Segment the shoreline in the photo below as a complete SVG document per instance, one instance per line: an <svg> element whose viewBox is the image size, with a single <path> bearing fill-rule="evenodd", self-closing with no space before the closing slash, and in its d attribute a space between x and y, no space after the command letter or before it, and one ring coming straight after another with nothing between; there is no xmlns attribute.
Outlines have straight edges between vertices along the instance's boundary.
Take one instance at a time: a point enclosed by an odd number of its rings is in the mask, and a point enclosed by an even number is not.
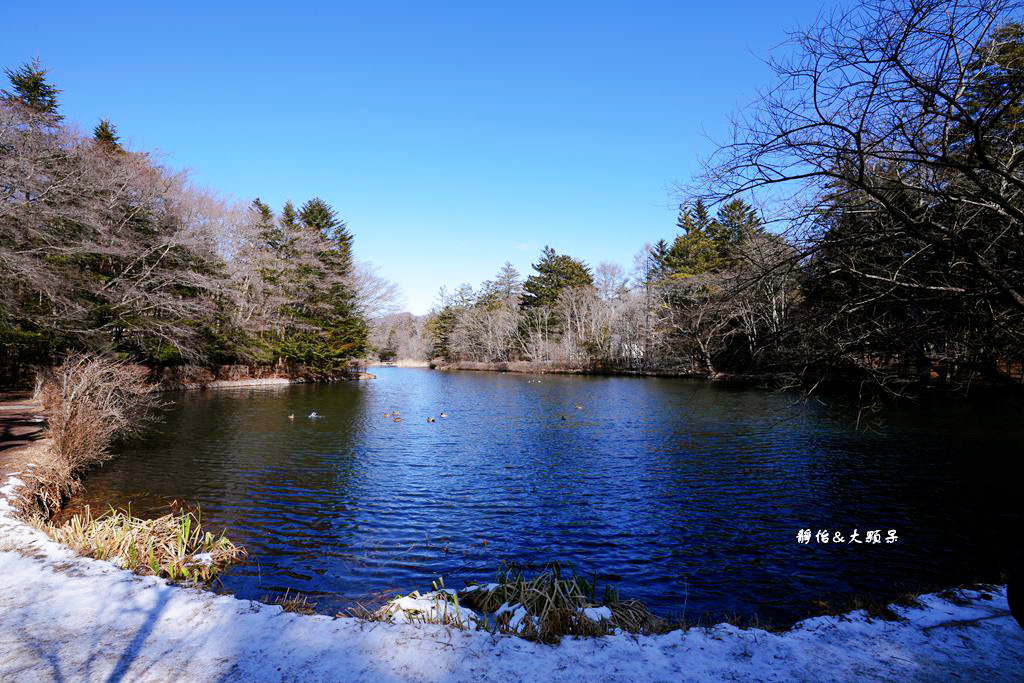
<svg viewBox="0 0 1024 683"><path fill-rule="evenodd" d="M552 362L515 361L499 362L455 361L449 362L434 360L429 362L389 363L370 363L377 366L428 368L444 372L494 372L498 373L567 375L589 377L620 377L682 379L714 384L764 388L773 391L805 391L809 394L822 391L847 393L854 397L864 378L853 376L839 376L821 380L811 386L792 382L787 375L764 373L757 374L720 372L712 373L685 371L662 371L572 367L556 365ZM969 396L973 395L1021 398L1024 394L1024 383L1010 385L977 377L970 382L961 384L925 383L909 379L894 380L890 386L891 398L896 399L929 395Z"/></svg>
<svg viewBox="0 0 1024 683"><path fill-rule="evenodd" d="M624 680L653 676L655 680L759 679L770 676L799 680L842 680L843 661L850 680L863 676L941 678L965 672L984 679L1024 678L1024 633L1008 611L1005 586L958 592L960 599L950 599L950 591L919 595L920 607L888 606L900 621L885 621L858 610L806 619L778 632L723 623L711 627L691 626L659 635L636 636L624 633L580 639L565 637L560 645L542 645L513 636L419 624L390 624L343 617L284 613L279 607L134 574L108 563L79 556L17 518L10 501L26 483L18 476L28 472L45 439L35 438L30 443L3 451L9 456L0 487L0 678L35 679L45 664L27 645L37 628L49 644L56 633L61 669L77 677L83 670L130 674L133 680L161 680L185 659L184 679L206 680L215 672L230 679L262 680L319 678L338 680L372 680L392 676L410 680L506 680L516 677ZM249 633L246 643L217 643L223 630ZM68 603L74 605L75 618L52 620ZM96 665L95 652L81 642L102 645L105 654ZM450 658L449 648L475 653L474 658ZM193 628L214 644L196 642ZM830 649L835 662L820 658L823 649ZM275 648L282 633L290 646ZM361 662L353 671L348 665L353 656ZM271 668L250 665L250 657ZM307 672L309 658L318 663Z"/></svg>
<svg viewBox="0 0 1024 683"><path fill-rule="evenodd" d="M5 500L0 502L0 678L10 680L129 680L148 681L181 680L495 681L518 680L694 681L709 680L939 680L962 677L974 680L1018 680L1024 676L1024 634L1008 612L1004 588L966 592L956 604L934 594L922 595L920 607L893 607L901 621L874 620L862 611L804 620L783 634L722 624L647 636L619 634L586 638L564 637L559 645L544 645L514 637L428 624L396 624L285 612L281 607L185 587L119 569L108 562L79 557L13 517Z"/></svg>

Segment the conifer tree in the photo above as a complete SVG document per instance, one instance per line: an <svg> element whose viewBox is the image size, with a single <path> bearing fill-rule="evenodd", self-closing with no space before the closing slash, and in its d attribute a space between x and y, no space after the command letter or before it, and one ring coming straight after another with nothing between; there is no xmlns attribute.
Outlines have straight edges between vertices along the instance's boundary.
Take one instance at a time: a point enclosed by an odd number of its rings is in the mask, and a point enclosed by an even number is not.
<svg viewBox="0 0 1024 683"><path fill-rule="evenodd" d="M46 80L46 70L42 68L37 57L31 62L25 64L17 70L5 69L5 73L11 83L12 91L3 90L0 94L7 103L16 103L27 108L44 117L51 124L59 123L63 118L57 113L58 105L57 95L61 92Z"/></svg>
<svg viewBox="0 0 1024 683"><path fill-rule="evenodd" d="M722 243L722 256L727 258L729 249L737 245L745 239L752 237L762 230L761 221L753 207L742 199L736 198L721 207L716 218L716 223L719 228L719 239Z"/></svg>
<svg viewBox="0 0 1024 683"><path fill-rule="evenodd" d="M294 205L290 200L287 200L282 208L280 219L280 224L285 231L290 231L299 227L299 217Z"/></svg>
<svg viewBox="0 0 1024 683"><path fill-rule="evenodd" d="M540 260L532 266L536 273L527 278L523 287L525 294L522 305L530 307L553 306L562 290L571 287L584 287L593 285L593 280L589 269L583 262L563 254L557 254L555 250L549 246L545 246Z"/></svg>
<svg viewBox="0 0 1024 683"><path fill-rule="evenodd" d="M107 119L101 119L99 123L93 128L93 137L99 144L112 151L116 151L120 152L124 151L119 138L116 127Z"/></svg>
<svg viewBox="0 0 1024 683"><path fill-rule="evenodd" d="M299 213L299 218L304 226L311 230L316 231L329 245L323 255L324 264L340 277L348 276L352 267L352 238L347 228L346 222L338 218L336 212L324 201L318 197L310 200L305 203Z"/></svg>

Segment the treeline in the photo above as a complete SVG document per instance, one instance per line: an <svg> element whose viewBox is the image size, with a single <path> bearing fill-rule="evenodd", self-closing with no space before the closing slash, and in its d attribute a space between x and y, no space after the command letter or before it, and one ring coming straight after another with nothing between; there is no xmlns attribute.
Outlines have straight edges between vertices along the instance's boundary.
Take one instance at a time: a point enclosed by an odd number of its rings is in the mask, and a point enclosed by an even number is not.
<svg viewBox="0 0 1024 683"><path fill-rule="evenodd" d="M981 0L955 4L929 0L867 1L795 36L792 57L773 63L778 81L738 116L732 140L707 161L705 173L686 189L675 236L645 248L630 276L612 263L595 268L547 248L524 281L508 266L492 281L446 293L421 328L402 328L429 341L427 354L455 361L548 361L574 368L699 373L757 373L810 385L834 377L870 380L871 386L897 389L909 380L962 386L979 377L1020 388L1024 350L1024 39L1019 3ZM377 347L388 354L404 343L397 328L388 329L394 343Z"/></svg>
<svg viewBox="0 0 1024 683"><path fill-rule="evenodd" d="M495 278L478 286L462 285L453 292L442 291L434 311L418 325L414 319L394 318L380 322L372 338L382 358L403 357L409 352L450 361L505 362L516 360L549 362L566 368L651 371L705 374L763 366L780 331L787 325L798 285L796 252L785 240L766 231L755 211L742 200L733 200L712 217L701 200L679 212L680 234L670 243L663 240L643 251L631 274L615 263L600 263L594 270L582 261L546 247L530 275L525 279L507 262Z"/></svg>
<svg viewBox="0 0 1024 683"><path fill-rule="evenodd" d="M126 149L110 121L101 120L90 137L65 124L58 108L59 89L47 81L45 70L36 62L6 72L11 86L0 95L0 363L7 370L32 364L48 364L74 350L121 356L148 364L298 364L317 377L341 373L346 361L366 352L367 319L395 290L364 264L354 263L351 232L325 200L314 198L297 207L288 202L278 213L257 198L248 206L226 201L190 184L185 175L160 165L151 155Z"/></svg>

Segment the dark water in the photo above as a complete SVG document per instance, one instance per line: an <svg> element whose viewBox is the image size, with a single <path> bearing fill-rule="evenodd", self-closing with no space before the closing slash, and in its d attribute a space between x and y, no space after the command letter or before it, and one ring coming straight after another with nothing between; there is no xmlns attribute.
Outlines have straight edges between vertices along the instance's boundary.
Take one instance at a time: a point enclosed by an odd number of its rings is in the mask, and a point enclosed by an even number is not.
<svg viewBox="0 0 1024 683"><path fill-rule="evenodd" d="M200 504L208 524L250 549L250 561L224 576L224 587L242 597L258 599L292 590L310 594L324 613L398 593L427 588L440 575L449 587L493 578L502 561L531 566L556 560L618 586L623 597L638 598L663 615L689 617L753 614L783 622L803 617L813 599L869 593L885 596L904 590L1000 578L1018 522L1024 425L1020 404L938 401L891 410L873 433L854 429L854 415L784 395L677 380L536 376L378 368L377 381L177 394L159 431L87 478L88 492L75 504L127 505L138 515L160 515L171 498ZM840 531L847 537L855 527L864 541L868 530L897 530L895 544L797 543L798 529ZM383 416L400 409L400 424ZM325 416L318 421L305 418L312 409ZM427 424L444 409L451 417Z"/></svg>

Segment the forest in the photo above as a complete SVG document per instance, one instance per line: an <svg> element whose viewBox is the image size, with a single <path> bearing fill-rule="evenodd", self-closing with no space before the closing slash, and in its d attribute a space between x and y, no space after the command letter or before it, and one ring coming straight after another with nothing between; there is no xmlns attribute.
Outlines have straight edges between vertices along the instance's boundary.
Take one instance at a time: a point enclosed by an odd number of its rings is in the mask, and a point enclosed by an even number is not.
<svg viewBox="0 0 1024 683"><path fill-rule="evenodd" d="M124 358L154 367L183 364L213 365L238 363L300 367L317 379L341 374L347 361L367 354L367 321L394 296L395 285L379 277L372 265L354 261L352 233L329 204L316 196L298 206L288 202L277 212L257 198L246 205L220 198L213 192L190 183L185 173L165 168L151 154L125 149L112 122L102 119L88 136L65 123L59 111L59 89L47 80L46 70L36 61L6 71L11 86L0 95L0 316L0 365L7 373L0 381L15 382L29 366L52 364L70 352L79 351Z"/></svg>
<svg viewBox="0 0 1024 683"><path fill-rule="evenodd" d="M777 83L736 117L731 141L705 162L704 174L679 188L681 200L675 235L644 246L629 271L608 261L594 267L547 247L525 280L507 263L493 280L441 292L436 308L424 321L398 315L376 326L370 337L386 357L438 357L446 361L541 361L557 367L610 371L640 371L707 376L764 376L791 385L813 386L831 379L853 380L896 392L923 385L963 389L978 381L1020 389L1024 356L1024 173L1024 106L1024 26L1007 18L1004 3L962 3L951 13L939 2L868 3L795 36L796 54L772 63Z"/></svg>
<svg viewBox="0 0 1024 683"><path fill-rule="evenodd" d="M10 83L0 99L0 363L10 384L32 366L51 364L73 350L107 354L153 366L245 364L291 368L322 380L338 376L352 359L501 363L524 361L578 371L769 377L786 384L812 386L829 379L851 379L894 390L913 384L962 388L980 380L1020 389L1024 375L1024 119L1024 29L1001 3L975 2L946 13L941 2L868 2L794 36L799 49L772 63L777 82L735 116L732 138L705 161L703 174L678 186L676 230L641 247L628 269L610 260L593 266L547 246L525 276L507 262L490 281L443 290L426 318L396 312L397 287L354 256L353 233L331 205L317 197L276 210L257 198L243 203L224 200L148 154L123 147L114 124L103 118L88 136L62 120L57 89L38 60L6 71Z"/></svg>

